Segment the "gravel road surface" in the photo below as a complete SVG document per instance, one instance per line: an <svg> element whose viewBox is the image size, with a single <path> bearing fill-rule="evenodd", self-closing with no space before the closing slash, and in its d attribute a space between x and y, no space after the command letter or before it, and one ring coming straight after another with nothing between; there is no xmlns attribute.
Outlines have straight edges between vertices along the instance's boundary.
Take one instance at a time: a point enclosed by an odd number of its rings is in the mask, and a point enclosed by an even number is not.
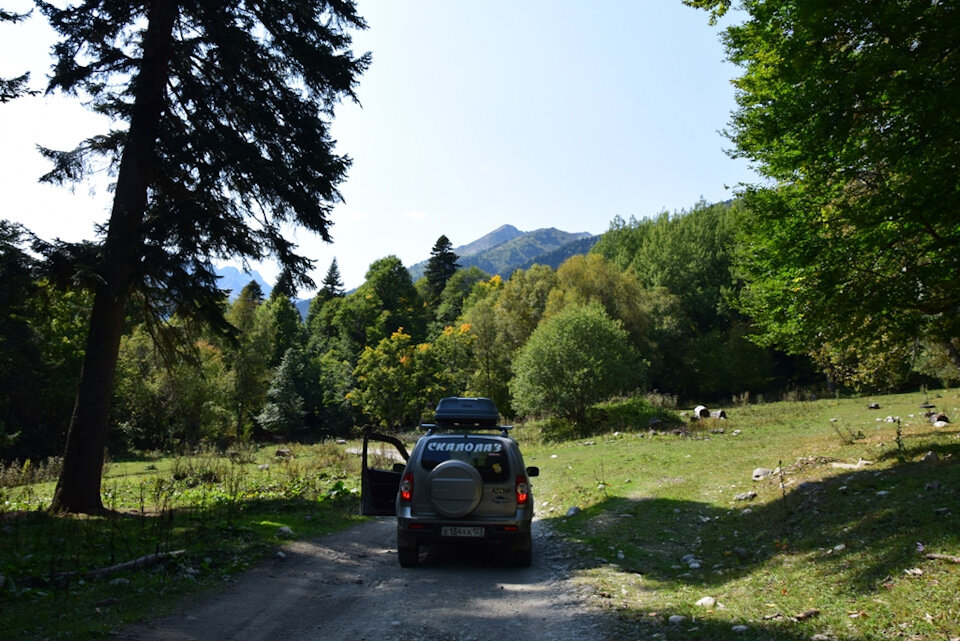
<svg viewBox="0 0 960 641"><path fill-rule="evenodd" d="M616 638L614 620L587 605L581 591L570 582L570 564L561 542L550 535L542 524L534 521L534 562L530 568L511 568L494 551L474 548L429 548L417 568L400 569L395 550L395 518L382 518L326 537L284 545L285 559L272 559L237 578L222 590L185 605L178 614L146 622L122 630L118 638L124 641L281 641L285 640L416 641L557 641Z"/></svg>

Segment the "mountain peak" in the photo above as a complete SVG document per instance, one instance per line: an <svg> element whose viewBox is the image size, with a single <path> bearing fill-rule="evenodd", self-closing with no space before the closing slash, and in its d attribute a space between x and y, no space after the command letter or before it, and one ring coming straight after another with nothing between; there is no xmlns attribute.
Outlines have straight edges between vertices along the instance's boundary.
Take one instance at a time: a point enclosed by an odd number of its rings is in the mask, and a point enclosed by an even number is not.
<svg viewBox="0 0 960 641"><path fill-rule="evenodd" d="M507 278L518 268L526 268L534 262L556 266L571 255L588 251L597 238L588 233L570 233L554 228L543 228L524 233L511 225L505 224L475 241L454 249L462 268L476 266L491 275L497 274ZM412 278L416 280L423 276L428 261L422 261L409 268Z"/></svg>

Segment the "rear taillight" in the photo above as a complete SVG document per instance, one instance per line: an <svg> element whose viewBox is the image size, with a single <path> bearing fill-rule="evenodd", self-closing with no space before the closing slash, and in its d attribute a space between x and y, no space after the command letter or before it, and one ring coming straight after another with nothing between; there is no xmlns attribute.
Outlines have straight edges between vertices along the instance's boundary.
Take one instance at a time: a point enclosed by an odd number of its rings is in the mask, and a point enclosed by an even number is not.
<svg viewBox="0 0 960 641"><path fill-rule="evenodd" d="M527 504L529 500L529 486L527 482L526 477L522 475L518 475L516 478L516 497L518 506Z"/></svg>
<svg viewBox="0 0 960 641"><path fill-rule="evenodd" d="M400 491L400 497L403 502L407 503L411 502L412 498L413 486L414 478L412 473L407 473L402 478L399 489Z"/></svg>

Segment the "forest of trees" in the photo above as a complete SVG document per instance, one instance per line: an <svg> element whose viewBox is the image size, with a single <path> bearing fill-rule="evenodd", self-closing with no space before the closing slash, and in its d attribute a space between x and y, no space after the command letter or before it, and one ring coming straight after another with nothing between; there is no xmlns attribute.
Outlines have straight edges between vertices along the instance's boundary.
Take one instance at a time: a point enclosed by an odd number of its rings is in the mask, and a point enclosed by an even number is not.
<svg viewBox="0 0 960 641"><path fill-rule="evenodd" d="M267 298L253 280L230 302L222 300L225 318L239 333L229 338L202 324L174 315L169 326L190 337L190 351L163 351L137 307L130 304L120 347L109 434L110 451L189 449L205 442L223 444L252 439L317 439L350 433L358 425L411 428L445 395L491 396L508 417L560 416L582 421L585 407L618 394L644 394L653 390L681 398L726 403L743 394L772 394L799 387L818 390L827 384L808 359L757 346L751 339L751 321L734 307L740 290L731 262L742 205L737 202L711 205L701 202L688 211L637 220L615 220L591 253L571 258L557 269L537 265L503 280L472 269L458 269L446 237L438 239L427 276L415 283L398 258L389 256L372 263L361 286L347 295L334 260L302 321L285 287L275 287ZM60 455L81 362L91 297L33 278L34 260L21 247L23 237L13 225L2 224L4 373L0 399L5 459Z"/></svg>
<svg viewBox="0 0 960 641"><path fill-rule="evenodd" d="M104 162L117 169L113 209L97 243L46 243L16 224L0 220L0 459L44 458L68 452L53 507L73 511L97 511L102 451L173 450L253 439L319 439L371 424L394 430L415 425L443 395L480 395L492 398L507 417L554 417L580 424L591 404L616 395L666 394L687 401L720 401L792 390L879 389L960 381L960 83L960 6L925 0L892 3L743 1L739 23L722 31L728 58L741 68L729 131L733 155L750 160L765 182L741 188L735 200L647 218L616 219L589 253L572 257L556 269L537 264L504 278L461 268L447 236L438 237L424 277L415 282L395 255L373 262L361 287L347 294L334 261L303 320L291 301L312 265L283 235L289 222L328 237L329 215L351 160L335 153L328 131L333 103L349 98L371 58L351 52L349 31L366 27L352 3L277 1L266 8L241 2L146 3L97 0L65 10L40 2L41 11L60 35L48 91L88 92L94 109L130 126L84 140L73 151L42 150L53 163L46 181L69 184ZM284 270L268 298L253 282L230 301L217 288L211 258L259 258L274 255ZM27 76L0 79L0 103L25 94ZM731 6L730 0L682 0L719 18ZM0 11L0 20L14 23L23 17Z"/></svg>

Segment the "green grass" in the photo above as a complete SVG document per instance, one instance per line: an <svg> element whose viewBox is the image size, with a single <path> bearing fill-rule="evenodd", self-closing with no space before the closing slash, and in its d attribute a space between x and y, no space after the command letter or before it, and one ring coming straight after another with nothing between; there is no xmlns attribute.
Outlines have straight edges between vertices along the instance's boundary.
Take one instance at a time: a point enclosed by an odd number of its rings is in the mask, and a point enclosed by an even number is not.
<svg viewBox="0 0 960 641"><path fill-rule="evenodd" d="M280 544L279 529L286 525L299 537L316 536L358 523L356 490L359 468L355 458L337 446L292 447L294 457L278 460L275 447L252 450L232 459L209 452L187 457L111 462L103 479L104 504L114 512L108 517L52 516L42 511L52 496L53 482L0 489L0 573L6 577L0 593L0 625L4 639L81 639L104 638L126 623L172 608L184 596L221 584L276 550ZM89 571L156 554L165 555L160 562L144 570L117 572L101 578L90 578Z"/></svg>
<svg viewBox="0 0 960 641"><path fill-rule="evenodd" d="M919 393L879 398L782 403L728 409L728 421L708 421L690 435L625 432L558 444L527 447L527 463L542 468L535 490L539 513L576 546L579 556L578 580L592 587L597 603L618 613L627 634L675 639L807 639L818 633L837 639L952 639L960 636L960 565L924 557L928 552L960 557L960 433L956 427L934 428L921 414ZM960 393L950 389L930 398L941 411L960 419ZM756 483L750 476L758 466L783 471ZM833 463L856 464L861 458L871 463L854 470L835 467ZM695 604L709 595L719 604L709 609ZM735 495L752 491L758 494L752 501L735 501ZM687 617L682 624L667 624L671 614ZM584 510L574 517L564 516L574 504ZM865 409L871 399L880 402L882 410ZM929 451L937 453L937 462L922 460ZM818 613L799 621L794 618L813 609ZM886 416L900 416L901 424L887 423ZM734 625L747 625L746 631L733 632ZM697 568L682 559L692 554Z"/></svg>
<svg viewBox="0 0 960 641"><path fill-rule="evenodd" d="M528 464L542 468L535 486L538 513L576 552L576 580L591 588L593 601L618 616L624 639L809 639L818 633L837 640L950 639L960 638L960 564L926 559L927 552L960 557L960 429L933 427L922 417L920 393L885 397L781 403L728 408L729 421L705 421L686 434L674 434L680 412L651 412L636 404L604 404L594 415L611 421L609 431L572 441L550 442L535 424L518 426L514 433L522 444ZM0 626L4 639L104 639L124 624L175 606L183 597L223 583L279 548L278 528L288 525L299 538L315 536L357 523L358 459L340 445L292 446L293 458L278 459L275 447L244 450L227 459L212 452L177 458L146 457L109 463L103 482L105 504L116 512L111 518L53 517L43 512L53 492L52 481L0 489L0 573L8 578L0 594ZM102 579L83 579L84 573L150 554L186 550L145 570L119 572ZM937 408L960 422L960 390L946 390L929 396ZM665 432L648 432L645 422L653 415L667 419ZM758 466L782 471L757 483L750 476ZM871 463L854 470L835 467L833 463L853 464L862 459ZM709 609L695 604L708 595L718 603ZM752 501L735 501L736 494L757 492ZM564 516L571 505L583 509L577 516ZM667 623L672 614L686 617L682 624ZM870 401L880 402L881 411L865 409ZM900 416L901 424L885 422L886 416ZM923 460L929 451L937 453L937 461ZM798 622L796 614L818 611ZM692 554L699 567L682 560Z"/></svg>

